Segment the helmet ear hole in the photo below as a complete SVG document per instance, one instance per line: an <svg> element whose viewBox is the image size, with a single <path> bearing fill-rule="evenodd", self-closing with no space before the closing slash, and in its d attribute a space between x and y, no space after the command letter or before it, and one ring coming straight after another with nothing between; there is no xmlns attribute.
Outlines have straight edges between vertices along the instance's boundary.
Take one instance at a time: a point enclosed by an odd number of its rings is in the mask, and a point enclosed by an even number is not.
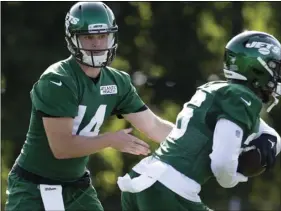
<svg viewBox="0 0 281 211"><path fill-rule="evenodd" d="M258 88L259 86L259 82L256 80L254 80L253 83L254 88Z"/></svg>
<svg viewBox="0 0 281 211"><path fill-rule="evenodd" d="M252 70L256 75L260 76L264 74L264 72L256 68L253 68Z"/></svg>

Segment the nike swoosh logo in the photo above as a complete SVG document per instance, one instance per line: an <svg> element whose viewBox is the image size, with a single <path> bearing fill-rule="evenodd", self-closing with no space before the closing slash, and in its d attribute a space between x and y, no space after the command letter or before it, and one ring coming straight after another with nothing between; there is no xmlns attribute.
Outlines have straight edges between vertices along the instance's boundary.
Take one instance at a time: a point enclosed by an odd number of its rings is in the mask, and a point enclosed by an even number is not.
<svg viewBox="0 0 281 211"><path fill-rule="evenodd" d="M247 106L251 106L251 101L246 101L244 98L240 97L242 101L246 103Z"/></svg>
<svg viewBox="0 0 281 211"><path fill-rule="evenodd" d="M61 86L62 84L61 80L58 84L58 82L50 81L52 83L58 86Z"/></svg>
<svg viewBox="0 0 281 211"><path fill-rule="evenodd" d="M268 140L271 144L271 148L273 148L275 145L275 143L268 139Z"/></svg>

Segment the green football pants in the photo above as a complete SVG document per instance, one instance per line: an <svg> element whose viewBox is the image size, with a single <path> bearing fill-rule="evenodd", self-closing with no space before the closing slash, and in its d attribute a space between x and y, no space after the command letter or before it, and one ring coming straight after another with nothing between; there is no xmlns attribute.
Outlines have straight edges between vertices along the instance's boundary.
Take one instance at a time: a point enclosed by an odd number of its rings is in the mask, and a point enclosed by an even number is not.
<svg viewBox="0 0 281 211"><path fill-rule="evenodd" d="M125 211L155 211L159 210L168 211L212 211L202 203L198 203L190 201L180 196L164 186L164 185L157 181L149 188L145 190L138 193L122 192L121 196L122 210ZM130 175L132 178L138 175L137 173L131 171Z"/></svg>
<svg viewBox="0 0 281 211"><path fill-rule="evenodd" d="M11 172L8 177L7 198L5 209L7 211L41 211L45 210L38 185L34 184L19 177L15 173ZM87 188L83 189L79 189L71 187L64 187L62 193L64 202L65 210L68 211L103 211L103 208L97 196L96 191L92 185Z"/></svg>

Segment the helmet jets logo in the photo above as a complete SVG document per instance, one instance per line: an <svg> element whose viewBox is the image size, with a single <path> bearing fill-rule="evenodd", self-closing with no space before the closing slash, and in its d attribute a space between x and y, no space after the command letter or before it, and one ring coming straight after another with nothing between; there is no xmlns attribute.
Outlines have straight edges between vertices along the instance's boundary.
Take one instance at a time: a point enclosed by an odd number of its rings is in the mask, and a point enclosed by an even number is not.
<svg viewBox="0 0 281 211"><path fill-rule="evenodd" d="M69 27L70 23L75 25L79 22L79 18L77 18L73 16L68 13L66 16L65 20L65 24L66 34L69 36L71 36L69 31Z"/></svg>
<svg viewBox="0 0 281 211"><path fill-rule="evenodd" d="M67 14L66 19L66 21L70 22L72 24L76 25L78 23L79 19L80 18L77 18L69 14Z"/></svg>
<svg viewBox="0 0 281 211"><path fill-rule="evenodd" d="M254 41L250 43L247 43L245 47L248 48L257 48L260 54L265 55L266 55L270 54L270 50L275 53L278 54L280 52L280 48L272 44L267 43L263 42L260 42Z"/></svg>

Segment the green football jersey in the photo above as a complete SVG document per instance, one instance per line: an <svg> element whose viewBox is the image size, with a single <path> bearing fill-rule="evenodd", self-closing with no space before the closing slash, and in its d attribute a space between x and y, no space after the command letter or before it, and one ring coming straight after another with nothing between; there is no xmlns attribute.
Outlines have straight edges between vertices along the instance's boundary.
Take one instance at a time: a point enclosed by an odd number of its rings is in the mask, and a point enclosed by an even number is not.
<svg viewBox="0 0 281 211"><path fill-rule="evenodd" d="M262 102L252 91L242 85L230 83L222 81L211 82L199 87L194 95L189 102L185 103L182 110L177 117L176 126L168 136L167 138L154 153L155 157L171 165L180 172L192 179L201 184L205 183L213 174L211 170L211 160L209 156L212 151L214 129L217 122L220 118L228 119L240 126L243 130L243 144L249 135L258 130L260 112L262 107ZM239 130L234 135L239 136Z"/></svg>
<svg viewBox="0 0 281 211"><path fill-rule="evenodd" d="M20 166L29 171L42 176L54 179L65 180L71 180L76 179L84 174L89 157L87 156L78 158L66 159L56 159L53 155L49 146L43 124L41 112L51 116L60 117L70 117L74 118L74 123L72 133L73 135L90 136L97 136L104 121L106 119L112 115L125 114L135 112L145 105L140 98L131 82L130 76L126 73L110 67L102 68L99 79L94 83L92 79L85 74L73 57L67 59L56 63L52 65L41 75L40 79L36 82L31 91L32 109L29 129L27 135L23 148L18 158L18 162Z"/></svg>

